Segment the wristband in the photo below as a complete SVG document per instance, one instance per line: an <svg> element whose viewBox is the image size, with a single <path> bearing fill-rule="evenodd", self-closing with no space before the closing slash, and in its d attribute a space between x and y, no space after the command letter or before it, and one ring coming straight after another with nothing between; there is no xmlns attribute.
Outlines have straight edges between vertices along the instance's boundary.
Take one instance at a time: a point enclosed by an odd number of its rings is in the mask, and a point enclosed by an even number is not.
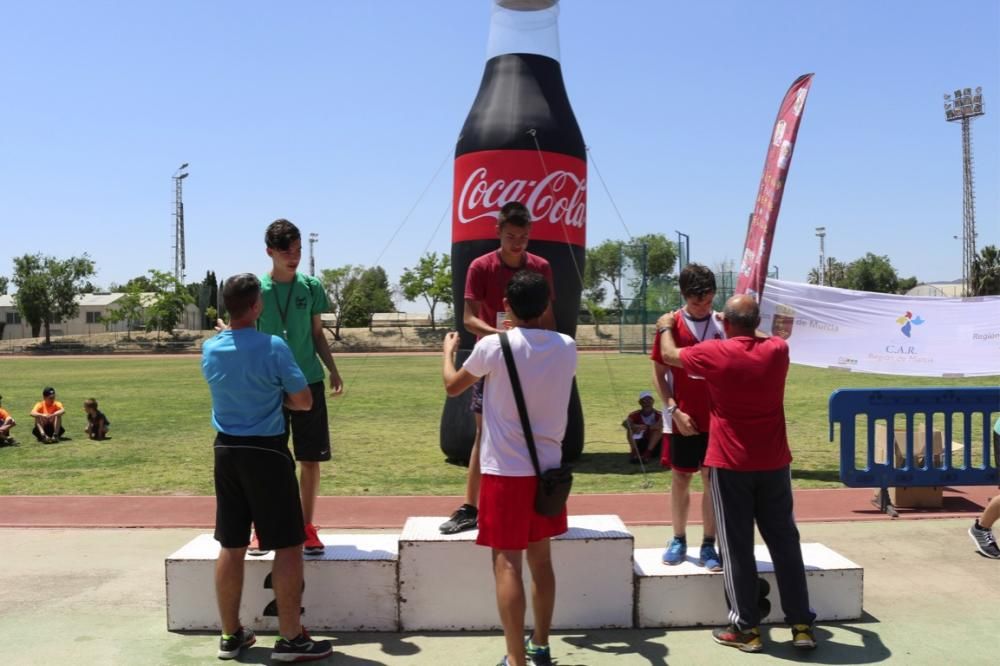
<svg viewBox="0 0 1000 666"><path fill-rule="evenodd" d="M671 327L659 327L655 330L658 335L662 335L662 334L671 330Z"/></svg>

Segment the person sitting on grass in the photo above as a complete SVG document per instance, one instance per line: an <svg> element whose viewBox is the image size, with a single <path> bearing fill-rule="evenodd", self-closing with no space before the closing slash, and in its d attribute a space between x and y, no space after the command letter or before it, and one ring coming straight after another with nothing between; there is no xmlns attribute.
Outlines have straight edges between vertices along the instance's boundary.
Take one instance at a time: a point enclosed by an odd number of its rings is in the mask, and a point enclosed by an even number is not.
<svg viewBox="0 0 1000 666"><path fill-rule="evenodd" d="M654 408L654 399L651 391L642 391L639 396L640 409L630 413L622 425L626 430L627 439L630 449L630 463L638 464L641 458L642 462L648 462L655 456L659 456L663 438L664 422L661 412Z"/></svg>
<svg viewBox="0 0 1000 666"><path fill-rule="evenodd" d="M91 440L102 440L106 438L110 423L104 413L99 410L97 400L93 398L88 398L83 404L87 419L87 424L85 428L85 432Z"/></svg>
<svg viewBox="0 0 1000 666"><path fill-rule="evenodd" d="M9 413L2 406L2 396L0 396L0 445L13 445L15 441L10 434L11 429L17 424Z"/></svg>
<svg viewBox="0 0 1000 666"><path fill-rule="evenodd" d="M53 443L59 440L65 431L61 422L65 411L62 403L55 400L55 389L47 386L42 393L43 400L36 403L31 412L34 422L32 433L41 443Z"/></svg>

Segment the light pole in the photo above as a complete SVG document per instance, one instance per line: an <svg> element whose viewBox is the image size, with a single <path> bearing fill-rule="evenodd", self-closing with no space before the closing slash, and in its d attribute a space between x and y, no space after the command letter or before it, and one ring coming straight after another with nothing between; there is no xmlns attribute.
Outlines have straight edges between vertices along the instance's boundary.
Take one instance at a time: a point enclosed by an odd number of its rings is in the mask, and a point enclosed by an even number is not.
<svg viewBox="0 0 1000 666"><path fill-rule="evenodd" d="M175 196L174 253L174 276L179 283L183 284L186 265L185 254L184 227L184 213L182 195L182 181L190 175L184 170L190 165L183 163L175 172L172 177L175 183Z"/></svg>
<svg viewBox="0 0 1000 666"><path fill-rule="evenodd" d="M826 235L826 231L825 227L815 227L815 234L819 239L819 283L821 286L826 284L826 270L825 249L824 240Z"/></svg>
<svg viewBox="0 0 1000 666"><path fill-rule="evenodd" d="M985 113L981 86L976 88L974 94L971 88L956 89L953 96L949 94L944 94L944 105L946 121L951 122L961 121L962 131L963 165L963 266L963 295L972 296L972 267L976 254L975 204L973 161L971 138L971 121Z"/></svg>
<svg viewBox="0 0 1000 666"><path fill-rule="evenodd" d="M776 279L780 279L779 274L779 268L777 265L773 265L772 267L774 271L774 278Z"/></svg>
<svg viewBox="0 0 1000 666"><path fill-rule="evenodd" d="M675 230L678 237L678 275L690 261L690 242L688 234L683 233Z"/></svg>
<svg viewBox="0 0 1000 666"><path fill-rule="evenodd" d="M314 245L319 239L318 233L310 233L308 241L309 241L309 249L310 271L310 276L315 276Z"/></svg>

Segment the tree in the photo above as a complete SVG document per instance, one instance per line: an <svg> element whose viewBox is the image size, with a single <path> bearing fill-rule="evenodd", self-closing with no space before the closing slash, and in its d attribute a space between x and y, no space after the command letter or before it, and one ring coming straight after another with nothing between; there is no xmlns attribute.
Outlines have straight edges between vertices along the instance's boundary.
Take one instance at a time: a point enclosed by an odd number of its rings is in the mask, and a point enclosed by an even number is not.
<svg viewBox="0 0 1000 666"><path fill-rule="evenodd" d="M15 301L23 319L31 326L33 337L37 337L41 328L45 328L45 344L51 344L51 325L76 316L79 310L77 299L85 282L95 274L94 263L86 253L81 257L74 257L64 260L38 254L15 257L13 282L17 290Z"/></svg>
<svg viewBox="0 0 1000 666"><path fill-rule="evenodd" d="M1000 295L1000 250L994 245L987 245L981 249L980 253L973 258L972 269L970 277L970 290L973 296Z"/></svg>
<svg viewBox="0 0 1000 666"><path fill-rule="evenodd" d="M677 256L676 245L663 234L647 234L633 239L631 243L624 245L624 251L626 256L630 261L636 273L640 275L642 271L643 251L645 249L645 271L647 280L662 278L673 272Z"/></svg>
<svg viewBox="0 0 1000 666"><path fill-rule="evenodd" d="M852 262L848 265L846 273L846 288L853 290L893 294L897 292L899 279L896 271L892 266L888 256L880 256L869 252L863 257Z"/></svg>
<svg viewBox="0 0 1000 666"><path fill-rule="evenodd" d="M104 318L106 325L111 325L125 321L126 339L130 339L132 328L143 321L144 308L142 298L143 292L138 284L134 284L125 291L123 295L115 301L114 306Z"/></svg>
<svg viewBox="0 0 1000 666"><path fill-rule="evenodd" d="M840 288L847 288L847 269L848 265L832 257L828 257L825 275L825 286L830 286ZM810 270L807 281L810 284L820 285L818 268L814 268Z"/></svg>
<svg viewBox="0 0 1000 666"><path fill-rule="evenodd" d="M606 295L605 286L610 287L614 296L612 307L620 309L623 305L622 282L625 267L631 268L634 276L628 286L636 293L641 288L643 275L649 281L666 277L673 271L676 261L676 245L662 234L648 234L634 238L630 243L608 239L596 247L587 250L584 278L585 297L597 303L602 303Z"/></svg>
<svg viewBox="0 0 1000 666"><path fill-rule="evenodd" d="M334 340L341 340L340 330L344 323L344 317L350 295L363 271L362 266L346 265L335 269L322 269L320 279L325 288L330 305L330 310L335 315Z"/></svg>
<svg viewBox="0 0 1000 666"><path fill-rule="evenodd" d="M207 271L204 279L200 282L191 283L186 286L193 299L203 317L201 325L202 329L210 329L214 327L216 322L216 316L209 316L207 308L212 307L213 311L217 313L216 308L218 300L218 282L213 271Z"/></svg>
<svg viewBox="0 0 1000 666"><path fill-rule="evenodd" d="M446 301L452 297L452 275L449 255L430 252L421 257L417 266L413 269L405 268L400 279L400 286L403 296L409 301L413 301L418 297L423 297L430 310L430 320L432 329L436 328L434 312L437 304Z"/></svg>
<svg viewBox="0 0 1000 666"><path fill-rule="evenodd" d="M586 291L586 298L599 304L604 302L607 295L607 286L611 289L613 296L613 307L620 308L622 300L621 287L621 280L623 269L622 242L609 239L594 247L587 249L583 283Z"/></svg>
<svg viewBox="0 0 1000 666"><path fill-rule="evenodd" d="M132 287L138 287L139 291L147 293L156 291L156 286L149 276L142 275L130 279L125 284L121 285L112 282L109 289L112 293L123 293L128 291Z"/></svg>
<svg viewBox="0 0 1000 666"><path fill-rule="evenodd" d="M904 279L900 279L897 286L898 292L900 294L905 294L915 287L919 284L919 280L914 276Z"/></svg>
<svg viewBox="0 0 1000 666"><path fill-rule="evenodd" d="M147 332L154 330L165 331L172 334L183 314L185 307L195 301L185 286L174 276L165 272L152 269L148 271L155 295L153 301L146 306L145 313Z"/></svg>
<svg viewBox="0 0 1000 666"><path fill-rule="evenodd" d="M364 269L358 278L348 296L347 308L344 314L345 327L370 327L372 315L377 312L394 312L395 308L392 299L388 278L383 268L379 266Z"/></svg>
<svg viewBox="0 0 1000 666"><path fill-rule="evenodd" d="M0 295L6 295L8 287L8 278L0 275Z"/></svg>

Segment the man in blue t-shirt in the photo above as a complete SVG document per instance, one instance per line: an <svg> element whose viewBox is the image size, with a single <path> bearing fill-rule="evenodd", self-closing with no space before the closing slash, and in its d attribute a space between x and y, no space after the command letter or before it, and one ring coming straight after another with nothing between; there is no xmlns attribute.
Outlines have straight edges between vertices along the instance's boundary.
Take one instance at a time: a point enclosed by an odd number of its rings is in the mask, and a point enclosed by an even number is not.
<svg viewBox="0 0 1000 666"><path fill-rule="evenodd" d="M278 610L279 634L271 657L279 662L321 658L332 653L331 642L311 640L300 621L303 574L302 546L305 532L294 461L288 449L283 408L300 411L312 408L312 393L287 344L281 338L256 331L255 323L263 308L260 281L252 274L239 274L228 279L223 288L223 298L230 317L230 327L203 344L202 370L212 396L212 423L218 433L214 445L214 475L217 505L215 535L221 546L216 568L216 592L222 628L218 658L231 659L256 641L253 631L241 625L239 617L245 556L253 523L262 545L275 552L271 576Z"/></svg>

